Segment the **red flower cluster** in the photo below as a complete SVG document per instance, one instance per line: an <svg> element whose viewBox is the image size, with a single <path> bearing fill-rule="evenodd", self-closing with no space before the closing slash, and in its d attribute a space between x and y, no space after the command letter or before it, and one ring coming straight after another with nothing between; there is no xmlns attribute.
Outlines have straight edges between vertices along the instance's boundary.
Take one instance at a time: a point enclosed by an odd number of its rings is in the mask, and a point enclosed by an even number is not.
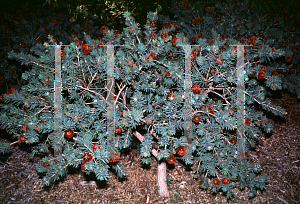
<svg viewBox="0 0 300 204"><path fill-rule="evenodd" d="M247 39L247 43L248 45L252 45L253 46L257 39L257 37L255 36L253 36ZM255 24L254 25L255 27Z"/></svg>
<svg viewBox="0 0 300 204"><path fill-rule="evenodd" d="M199 85L194 85L193 89L192 87L193 94L200 94L201 93L201 89L200 89Z"/></svg>
<svg viewBox="0 0 300 204"><path fill-rule="evenodd" d="M46 168L50 167L50 164L48 163L43 162L42 165L42 166Z"/></svg>
<svg viewBox="0 0 300 204"><path fill-rule="evenodd" d="M170 164L173 164L175 162L175 158L173 154L172 154L167 158L167 162Z"/></svg>
<svg viewBox="0 0 300 204"><path fill-rule="evenodd" d="M296 46L295 45L291 45L291 49L293 53L294 54L295 54L297 50L296 51Z"/></svg>
<svg viewBox="0 0 300 204"><path fill-rule="evenodd" d="M173 45L175 45L177 39L179 39L179 37L173 37L171 40Z"/></svg>
<svg viewBox="0 0 300 204"><path fill-rule="evenodd" d="M170 96L172 101L173 99L175 96L175 94L174 93L169 93L166 98L168 101L168 99Z"/></svg>
<svg viewBox="0 0 300 204"><path fill-rule="evenodd" d="M95 143L92 147L92 148L94 152L97 148L100 149L101 149L101 146L96 144Z"/></svg>
<svg viewBox="0 0 300 204"><path fill-rule="evenodd" d="M115 133L119 133L118 134L122 132L122 129L118 127L115 128Z"/></svg>
<svg viewBox="0 0 300 204"><path fill-rule="evenodd" d="M155 53L151 52L149 56L148 55L147 60L148 62L150 58L154 60L158 58L153 54Z"/></svg>
<svg viewBox="0 0 300 204"><path fill-rule="evenodd" d="M61 58L63 61L65 54L66 56L66 51L65 50L61 50Z"/></svg>
<svg viewBox="0 0 300 204"><path fill-rule="evenodd" d="M90 47L88 45L84 45L82 49L83 53L88 54L90 51Z"/></svg>
<svg viewBox="0 0 300 204"><path fill-rule="evenodd" d="M198 123L200 120L200 116L196 115L193 117L193 121L196 123Z"/></svg>
<svg viewBox="0 0 300 204"><path fill-rule="evenodd" d="M84 164L90 161L93 157L94 156L90 153L84 153L83 159L84 159L81 163L81 164L82 169L86 169L85 168Z"/></svg>
<svg viewBox="0 0 300 204"><path fill-rule="evenodd" d="M251 119L249 116L246 120L246 125L248 125L249 127Z"/></svg>
<svg viewBox="0 0 300 204"><path fill-rule="evenodd" d="M119 154L117 153L113 153L110 159L110 161L111 163L116 162L117 162L119 158Z"/></svg>
<svg viewBox="0 0 300 204"><path fill-rule="evenodd" d="M170 77L170 72L168 70L165 74L166 77Z"/></svg>
<svg viewBox="0 0 300 204"><path fill-rule="evenodd" d="M25 142L24 135L20 135L19 138L20 143L21 142Z"/></svg>
<svg viewBox="0 0 300 204"><path fill-rule="evenodd" d="M69 138L73 137L74 133L72 129L71 131L70 127L69 129L65 131L65 137Z"/></svg>
<svg viewBox="0 0 300 204"><path fill-rule="evenodd" d="M16 90L16 88L12 88L8 90L7 90L6 94L7 92L7 95L9 95L15 92Z"/></svg>
<svg viewBox="0 0 300 204"><path fill-rule="evenodd" d="M185 152L185 148L183 146L179 146L177 149L177 154L181 156L183 156Z"/></svg>
<svg viewBox="0 0 300 204"><path fill-rule="evenodd" d="M162 38L167 38L168 34L167 32L162 32L161 35Z"/></svg>

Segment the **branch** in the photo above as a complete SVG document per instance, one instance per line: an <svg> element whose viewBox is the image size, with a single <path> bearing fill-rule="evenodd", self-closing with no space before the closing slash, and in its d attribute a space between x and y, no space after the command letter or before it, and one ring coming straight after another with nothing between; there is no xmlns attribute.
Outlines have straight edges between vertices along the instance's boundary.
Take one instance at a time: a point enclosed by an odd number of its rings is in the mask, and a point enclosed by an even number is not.
<svg viewBox="0 0 300 204"><path fill-rule="evenodd" d="M144 138L138 131L134 131L133 133L138 139L141 143L143 142ZM151 150L153 156L157 159L158 155L158 154L157 150L153 149L152 148L152 152Z"/></svg>

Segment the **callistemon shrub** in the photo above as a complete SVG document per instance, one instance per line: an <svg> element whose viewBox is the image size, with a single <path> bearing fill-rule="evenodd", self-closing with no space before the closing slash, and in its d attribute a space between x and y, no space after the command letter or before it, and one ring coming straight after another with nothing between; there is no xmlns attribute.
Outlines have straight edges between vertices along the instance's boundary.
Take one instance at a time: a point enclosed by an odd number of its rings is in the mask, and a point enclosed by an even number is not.
<svg viewBox="0 0 300 204"><path fill-rule="evenodd" d="M195 171L195 177L199 178L199 186L205 189L209 187L214 192L221 190L230 198L238 181L240 189L250 188L249 196L254 196L257 189L263 190L266 186L267 179L266 175L259 176L260 164L251 164L248 150L253 147L259 136L259 127L270 133L273 128L261 111L254 112L254 103L258 103L264 109L279 115L285 112L282 108L272 105L265 98L265 88L258 83L263 80L271 81L276 86L280 86L280 79L264 71L254 56L259 55L261 59L279 57L282 50L277 50L270 55L271 49L268 45L261 42L259 38L255 38L253 47L246 50L245 55L247 62L244 67L245 81L245 114L241 119L245 124L245 139L244 152L237 156L236 144L241 141L236 139L237 131L237 82L236 71L238 42L232 39L221 40L217 33L213 32L214 42L208 44L206 39L197 39L197 46L192 46L190 55L186 56L188 41L180 31L175 37L175 26L158 31L154 23L157 19L157 14L148 12L149 21L142 30L128 12L124 12L126 27L121 35L116 36L112 30L107 32L101 41L92 39L86 34L82 44L72 43L68 46L62 47L62 68L61 73L63 90L62 95L62 130L58 135L63 147L63 154L56 157L47 156L43 158L43 165L38 166L38 172L45 172L44 183L49 185L67 173L69 166L82 168L87 173L94 173L99 180L109 180L108 170L111 166L120 177L126 175L126 170L120 163L119 157L122 149L130 147L135 130L145 131L140 150L143 164L150 164L154 141L159 145L157 160L172 163L179 157L189 166L195 158L199 163ZM31 156L39 152L47 152L56 144L54 130L54 89L55 63L54 47L46 44L36 46L31 48L32 55L20 53L10 52L9 57L25 63L32 67L31 71L24 73L23 78L29 82L18 92L5 94L1 104L1 125L21 143L33 144ZM108 155L105 146L107 139L106 129L107 117L107 76L109 56L107 57L108 45L121 45L121 37L124 45L114 54L115 105L115 126L114 151L112 155ZM191 122L190 147L186 141L184 124L187 120ZM191 61L191 84L187 81L186 63ZM191 114L184 118L187 100L190 100ZM10 144L1 143L1 152L7 151ZM185 91L190 85L190 93ZM260 43L263 49L256 48Z"/></svg>
<svg viewBox="0 0 300 204"><path fill-rule="evenodd" d="M272 48L273 52L279 49L283 50L282 56L275 61L267 59L259 59L259 63L265 66L265 72L276 74L283 82L282 87L297 95L300 100L300 72L299 68L300 60L299 44L300 34L300 15L295 6L296 2L290 2L286 4L279 5L271 1L240 1L230 0L226 1L216 1L208 6L200 2L194 3L188 1L180 2L176 2L172 4L170 10L175 15L173 20L169 16L159 15L159 19L156 23L165 27L169 27L176 24L177 29L185 34L191 44L197 44L197 40L201 38L206 39L212 44L214 40L212 33L212 28L224 39L232 38L247 46L253 45L252 36L259 38L263 42ZM269 84L266 84L268 94L275 90L281 89L281 87L276 87ZM263 49L258 46L257 49Z"/></svg>

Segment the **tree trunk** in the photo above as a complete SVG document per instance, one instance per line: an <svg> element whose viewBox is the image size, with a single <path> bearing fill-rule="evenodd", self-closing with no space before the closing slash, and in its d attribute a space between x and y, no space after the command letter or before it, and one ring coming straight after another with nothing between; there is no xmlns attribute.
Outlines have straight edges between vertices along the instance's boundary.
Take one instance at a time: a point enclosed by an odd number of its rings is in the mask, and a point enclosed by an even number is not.
<svg viewBox="0 0 300 204"><path fill-rule="evenodd" d="M166 176L166 163L164 162L159 163L158 161L157 174L159 190L158 191L160 196L163 197L169 197L169 192L167 187Z"/></svg>
<svg viewBox="0 0 300 204"><path fill-rule="evenodd" d="M166 163L164 162L160 162L158 161L157 173L157 177L159 189L158 191L160 196L163 197L169 197L169 192L167 187L166 178ZM133 132L133 133L139 140L141 143L144 139L144 138L138 131ZM157 160L158 154L157 150L153 149L152 150L152 154ZM154 132L153 134L154 136L158 138Z"/></svg>

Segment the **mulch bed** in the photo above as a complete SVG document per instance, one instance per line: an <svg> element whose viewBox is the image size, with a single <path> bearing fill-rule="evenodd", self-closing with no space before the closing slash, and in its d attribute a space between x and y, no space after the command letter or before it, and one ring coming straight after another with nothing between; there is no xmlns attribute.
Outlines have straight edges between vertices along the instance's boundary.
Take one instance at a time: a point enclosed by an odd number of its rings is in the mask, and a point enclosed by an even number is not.
<svg viewBox="0 0 300 204"><path fill-rule="evenodd" d="M299 172L300 162L300 103L295 100L295 97L290 96L287 92L281 90L282 97L272 98L271 103L282 107L289 113L282 118L270 115L273 126L273 130L271 134L260 133L260 139L256 150L249 153L253 157L252 162L261 164L262 168L262 173L266 173L270 179L265 191L262 192L258 191L258 195L249 201L247 194L248 190L247 187L243 192L236 188L234 198L228 202L226 198L222 193L212 194L210 190L204 191L199 188L199 181L192 179L192 170L184 167L181 163L176 160L173 168L168 168L168 175L173 179L172 184L169 186L170 194L180 193L180 198L176 199L171 198L160 198L155 188L157 177L157 161L152 157L151 167L147 168L141 164L141 160L137 153L133 150L127 154L121 155L124 159L120 161L128 171L128 175L123 179L119 179L114 173L108 172L111 178L107 181L100 182L92 175L86 176L79 168L68 174L65 178L49 188L44 188L42 178L37 174L36 165L41 163L41 156L35 157L33 163L28 159L29 154L23 147L17 146L11 147L11 154L1 155L0 168L0 203L115 203L129 204L136 203L237 203L268 203L272 204L279 203L289 204L294 203L300 203L300 176ZM1 136L0 141L9 141L7 137ZM132 160L132 155L136 156Z"/></svg>

